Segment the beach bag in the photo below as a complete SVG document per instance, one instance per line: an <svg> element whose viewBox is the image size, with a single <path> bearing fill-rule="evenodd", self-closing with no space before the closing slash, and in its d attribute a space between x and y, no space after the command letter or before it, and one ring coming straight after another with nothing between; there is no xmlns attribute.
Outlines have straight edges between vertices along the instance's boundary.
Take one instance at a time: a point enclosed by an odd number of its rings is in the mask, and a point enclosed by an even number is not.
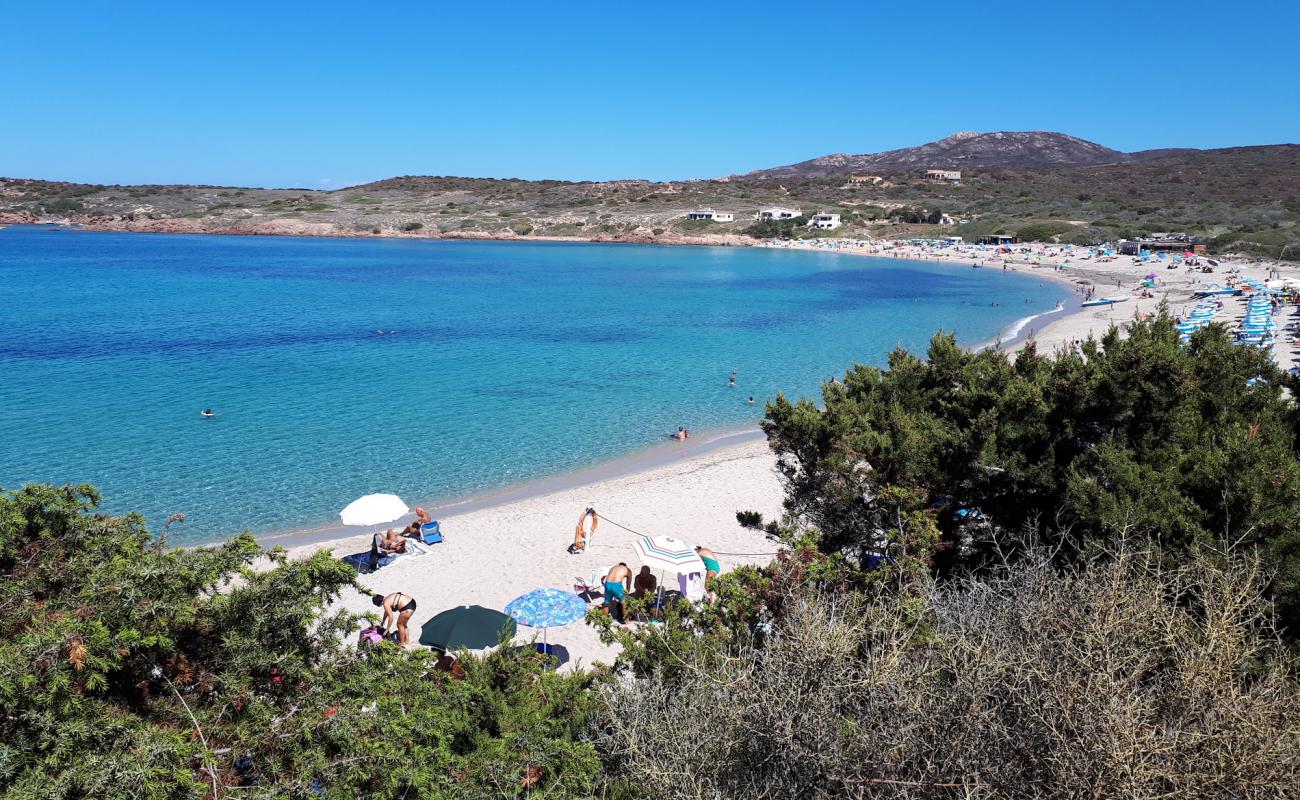
<svg viewBox="0 0 1300 800"><path fill-rule="evenodd" d="M438 521L434 520L427 523L422 524L420 530L422 541L427 544L434 544L443 542L444 538L440 531L440 526Z"/></svg>
<svg viewBox="0 0 1300 800"><path fill-rule="evenodd" d="M372 645L381 643L383 640L383 630L378 626L370 626L361 631L359 637L359 644L364 645Z"/></svg>

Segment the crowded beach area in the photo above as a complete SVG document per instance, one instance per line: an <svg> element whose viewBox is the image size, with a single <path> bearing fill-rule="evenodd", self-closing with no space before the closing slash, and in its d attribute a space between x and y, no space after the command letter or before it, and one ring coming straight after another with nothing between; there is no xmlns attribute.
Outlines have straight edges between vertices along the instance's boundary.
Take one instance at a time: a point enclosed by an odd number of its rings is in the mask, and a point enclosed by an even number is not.
<svg viewBox="0 0 1300 800"><path fill-rule="evenodd" d="M646 594L664 601L708 602L707 582L717 573L770 562L779 547L760 532L740 526L736 511L758 511L768 519L780 518L783 494L774 456L762 438L717 436L713 448L676 441L660 448L683 448L641 469L602 475L599 467L586 473L586 482L515 493L485 502L415 510L391 495L387 511L326 537L291 536L266 542L286 545L292 558L327 549L358 567L367 593L351 592L338 602L350 612L373 612L383 622L360 633L362 640L388 638L408 646L446 650L490 648L503 636L515 645L544 647L561 669L577 669L612 660L616 654L584 620L590 609L602 609L621 618L624 599ZM1035 244L994 247L950 243L823 240L772 243L768 246L969 265L973 268L1026 272L1069 285L1078 298L1068 306L1025 322L1002 345L1011 356L1031 340L1044 352L1072 352L1082 340L1168 306L1184 338L1210 322L1226 324L1243 346L1269 348L1281 369L1296 369L1295 328L1300 272L1294 265L1168 254L1117 255L1105 249ZM624 625L654 624L650 619L628 617Z"/></svg>

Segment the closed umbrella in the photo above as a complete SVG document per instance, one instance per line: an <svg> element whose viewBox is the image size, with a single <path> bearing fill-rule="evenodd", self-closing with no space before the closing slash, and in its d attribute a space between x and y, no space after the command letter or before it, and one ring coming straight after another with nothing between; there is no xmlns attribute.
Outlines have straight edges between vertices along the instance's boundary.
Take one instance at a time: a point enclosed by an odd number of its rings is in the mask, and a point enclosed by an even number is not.
<svg viewBox="0 0 1300 800"><path fill-rule="evenodd" d="M584 618L588 610L586 602L573 593L551 588L539 588L518 597L505 606L505 613L518 622L530 627L539 627L543 629L544 642L543 647L549 652L547 640L547 630L553 626L564 626Z"/></svg>
<svg viewBox="0 0 1300 800"><path fill-rule="evenodd" d="M344 525L355 526L375 525L393 521L408 513L409 509L398 496L391 494L368 494L347 505L339 514Z"/></svg>
<svg viewBox="0 0 1300 800"><path fill-rule="evenodd" d="M432 618L422 626L419 640L422 644L446 651L462 648L474 650L495 646L505 638L513 637L517 629L515 621L505 614L496 610L475 605L457 607L442 612Z"/></svg>

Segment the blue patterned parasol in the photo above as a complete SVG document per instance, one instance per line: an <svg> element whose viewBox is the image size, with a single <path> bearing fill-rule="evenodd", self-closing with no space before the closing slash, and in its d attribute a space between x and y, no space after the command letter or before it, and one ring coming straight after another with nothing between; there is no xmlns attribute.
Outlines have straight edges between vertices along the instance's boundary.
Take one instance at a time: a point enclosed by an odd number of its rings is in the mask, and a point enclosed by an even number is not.
<svg viewBox="0 0 1300 800"><path fill-rule="evenodd" d="M561 590L549 588L541 588L529 592L513 600L505 606L505 613L520 623L528 626L544 628L567 625L585 617L587 610L587 604L575 594Z"/></svg>

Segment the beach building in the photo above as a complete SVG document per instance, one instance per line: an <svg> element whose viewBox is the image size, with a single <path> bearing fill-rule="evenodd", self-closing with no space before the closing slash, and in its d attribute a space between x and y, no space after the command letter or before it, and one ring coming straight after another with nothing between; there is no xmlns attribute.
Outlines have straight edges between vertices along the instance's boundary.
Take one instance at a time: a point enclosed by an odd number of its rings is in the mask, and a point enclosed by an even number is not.
<svg viewBox="0 0 1300 800"><path fill-rule="evenodd" d="M961 180L961 172L957 170L927 169L924 174L924 179L930 181L941 182L945 182L953 184L960 184Z"/></svg>
<svg viewBox="0 0 1300 800"><path fill-rule="evenodd" d="M978 237L975 243L986 245L995 245L1000 246L1013 244L1017 242L1016 237L1012 235L998 234L992 234Z"/></svg>
<svg viewBox="0 0 1300 800"><path fill-rule="evenodd" d="M688 220L704 220L718 222L734 222L734 214L723 212L718 212L712 209L701 209L688 212L686 216Z"/></svg>
<svg viewBox="0 0 1300 800"><path fill-rule="evenodd" d="M1196 255L1207 255L1206 243L1189 238L1185 239L1120 240L1117 248L1119 253L1125 255L1140 255L1143 250L1149 253L1179 253L1190 252Z"/></svg>
<svg viewBox="0 0 1300 800"><path fill-rule="evenodd" d="M798 209L794 209L775 207L761 210L757 214L755 219L762 221L794 219L802 215L802 211Z"/></svg>
<svg viewBox="0 0 1300 800"><path fill-rule="evenodd" d="M832 213L820 213L813 215L807 227L823 230L834 230L842 226L841 215Z"/></svg>

